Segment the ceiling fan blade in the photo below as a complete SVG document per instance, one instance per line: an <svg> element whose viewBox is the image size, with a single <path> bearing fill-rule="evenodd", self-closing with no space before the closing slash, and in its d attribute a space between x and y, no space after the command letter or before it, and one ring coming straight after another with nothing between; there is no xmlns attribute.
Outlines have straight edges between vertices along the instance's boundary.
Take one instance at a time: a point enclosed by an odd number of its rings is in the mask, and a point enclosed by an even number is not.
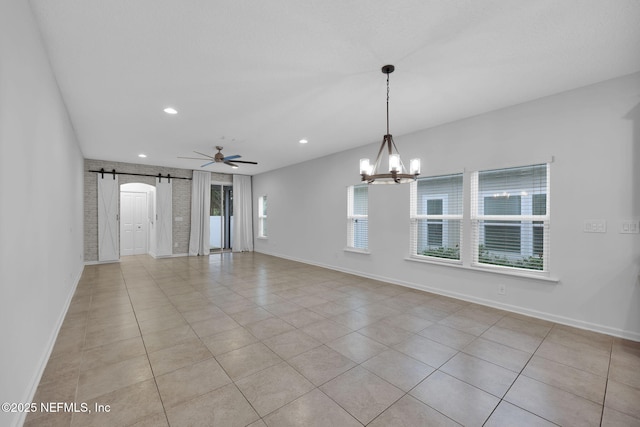
<svg viewBox="0 0 640 427"><path fill-rule="evenodd" d="M212 159L214 159L214 157L200 152L194 151L196 153L205 157Z"/></svg>
<svg viewBox="0 0 640 427"><path fill-rule="evenodd" d="M227 161L223 162L227 165L228 165L234 168L238 168L238 165L235 164L231 162Z"/></svg>
<svg viewBox="0 0 640 427"><path fill-rule="evenodd" d="M236 163L254 164L258 165L257 164L259 163L251 161L247 161L235 160Z"/></svg>
<svg viewBox="0 0 640 427"><path fill-rule="evenodd" d="M187 159L202 160L211 160L207 158L202 158L188 157L184 157L178 156L177 158L183 159Z"/></svg>
<svg viewBox="0 0 640 427"><path fill-rule="evenodd" d="M242 157L239 155L233 155L229 156L225 156L223 159L223 161L226 161L236 159Z"/></svg>
<svg viewBox="0 0 640 427"><path fill-rule="evenodd" d="M211 162L206 163L202 165L201 166L201 167L205 167L211 164L215 163L215 161L211 161Z"/></svg>

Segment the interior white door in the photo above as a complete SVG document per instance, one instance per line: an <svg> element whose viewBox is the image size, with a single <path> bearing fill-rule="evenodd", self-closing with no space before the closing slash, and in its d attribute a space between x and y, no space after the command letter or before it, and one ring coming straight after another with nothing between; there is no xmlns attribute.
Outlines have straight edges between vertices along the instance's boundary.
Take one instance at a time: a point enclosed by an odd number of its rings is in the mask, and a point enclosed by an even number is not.
<svg viewBox="0 0 640 427"><path fill-rule="evenodd" d="M120 192L120 238L121 256L135 255L147 253L148 230L148 217L147 194L140 192Z"/></svg>
<svg viewBox="0 0 640 427"><path fill-rule="evenodd" d="M98 261L115 261L119 259L119 234L118 219L119 214L118 203L119 195L118 175L107 174L97 173L98 200Z"/></svg>
<svg viewBox="0 0 640 427"><path fill-rule="evenodd" d="M172 184L165 178L160 179L156 177L156 256L168 256L172 255Z"/></svg>
<svg viewBox="0 0 640 427"><path fill-rule="evenodd" d="M133 209L134 239L134 254L147 254L147 249L148 236L147 227L147 197L146 193L134 193Z"/></svg>
<svg viewBox="0 0 640 427"><path fill-rule="evenodd" d="M133 207L134 201L134 193L124 192L120 192L120 252L121 256L125 256L134 255L134 211Z"/></svg>

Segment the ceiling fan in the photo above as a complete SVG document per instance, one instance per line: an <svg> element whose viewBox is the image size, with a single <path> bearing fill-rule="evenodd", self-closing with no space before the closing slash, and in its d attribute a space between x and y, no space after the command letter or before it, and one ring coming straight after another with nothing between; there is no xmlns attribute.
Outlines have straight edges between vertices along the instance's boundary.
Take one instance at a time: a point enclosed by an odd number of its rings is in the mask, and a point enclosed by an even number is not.
<svg viewBox="0 0 640 427"><path fill-rule="evenodd" d="M200 166L205 167L211 164L216 163L223 163L228 165L234 168L238 168L238 165L235 163L254 164L258 162L237 160L236 159L243 157L239 155L224 156L221 150L224 148L221 146L214 147L219 151L213 156L212 156L196 151L193 152L205 157L194 158L196 157L177 157L184 159L207 160L208 162ZM233 160L233 162L230 161Z"/></svg>

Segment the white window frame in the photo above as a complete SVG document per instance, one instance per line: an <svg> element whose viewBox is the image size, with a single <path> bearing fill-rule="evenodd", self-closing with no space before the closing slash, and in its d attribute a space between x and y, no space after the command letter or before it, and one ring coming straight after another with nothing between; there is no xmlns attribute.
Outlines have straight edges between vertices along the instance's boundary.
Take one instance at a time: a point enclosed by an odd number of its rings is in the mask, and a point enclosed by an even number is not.
<svg viewBox="0 0 640 427"><path fill-rule="evenodd" d="M429 200L443 200L443 210L442 214L438 215L418 214L418 184L420 180L410 182L410 257L416 259L458 264L462 264L462 243L463 237L462 228L463 214L455 215L448 213L448 194L436 194L428 196L424 199L424 203L428 203ZM458 244L460 251L460 259L454 259L417 254L418 235L417 237L419 220L442 220L443 229L442 242L448 241L449 225L447 220L460 220L460 241ZM462 175L463 183L462 191L464 191L464 174L458 173L422 178L423 179ZM422 211L427 212L426 205ZM464 194L461 202L464 203Z"/></svg>
<svg viewBox="0 0 640 427"><path fill-rule="evenodd" d="M267 220L267 214L264 207L265 203L267 199L267 195L263 195L258 198L258 238L267 238L267 233L265 232Z"/></svg>
<svg viewBox="0 0 640 427"><path fill-rule="evenodd" d="M368 226L367 228L367 247L361 248L355 246L355 224L359 221L366 220L368 225L368 215L354 214L354 207L355 203L354 190L357 188L367 188L367 206L368 204L368 184L359 184L347 187L347 242L345 250L358 252L369 253L368 242Z"/></svg>
<svg viewBox="0 0 640 427"><path fill-rule="evenodd" d="M501 270L507 270L524 271L528 273L549 275L550 269L550 239L549 235L550 219L550 163L540 163L546 165L546 186L544 191L530 188L510 189L509 191L515 193L521 197L521 215L488 215L480 214L480 211L484 212L484 201L486 197L492 197L495 193L491 191L479 191L479 174L486 171L474 171L471 175L471 206L472 240L472 266L477 267ZM538 270L507 266L503 266L479 262L479 246L484 240L485 229L479 225L484 221L499 221L503 222L516 221L521 223L519 227L521 231L520 256L533 256L533 222L542 222L543 232L543 270ZM546 215L533 215L533 195L546 194ZM532 164L523 167L538 165Z"/></svg>

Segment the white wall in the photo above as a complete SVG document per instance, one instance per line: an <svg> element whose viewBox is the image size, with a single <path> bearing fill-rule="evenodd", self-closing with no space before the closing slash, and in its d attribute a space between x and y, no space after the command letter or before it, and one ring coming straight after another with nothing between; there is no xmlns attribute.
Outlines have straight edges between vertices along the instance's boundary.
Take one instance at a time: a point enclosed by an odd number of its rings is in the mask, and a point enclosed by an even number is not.
<svg viewBox="0 0 640 427"><path fill-rule="evenodd" d="M50 66L28 2L21 0L3 0L0 4L0 338L0 402L29 402L32 398L68 304L83 268L83 158ZM22 414L0 412L0 425L17 425L23 418Z"/></svg>
<svg viewBox="0 0 640 427"><path fill-rule="evenodd" d="M269 194L268 239L256 239L255 247L257 251L382 279L603 332L640 340L640 235L619 234L619 220L640 216L640 77L639 73L426 130L394 139L404 159L422 158L422 176L532 164L554 158L551 169L551 272L560 282L555 283L404 260L409 253L409 185L369 186L369 255L342 251L346 242L346 186L359 182L358 159L375 156L380 142L349 151L255 176L253 180L255 207L259 196ZM608 231L603 234L589 234L582 231L585 219L607 219ZM497 295L498 284L506 285L506 295ZM468 172L465 177L466 194L469 189ZM467 264L470 252L462 251ZM469 236L468 221L464 236ZM257 210L253 216L257 226Z"/></svg>

